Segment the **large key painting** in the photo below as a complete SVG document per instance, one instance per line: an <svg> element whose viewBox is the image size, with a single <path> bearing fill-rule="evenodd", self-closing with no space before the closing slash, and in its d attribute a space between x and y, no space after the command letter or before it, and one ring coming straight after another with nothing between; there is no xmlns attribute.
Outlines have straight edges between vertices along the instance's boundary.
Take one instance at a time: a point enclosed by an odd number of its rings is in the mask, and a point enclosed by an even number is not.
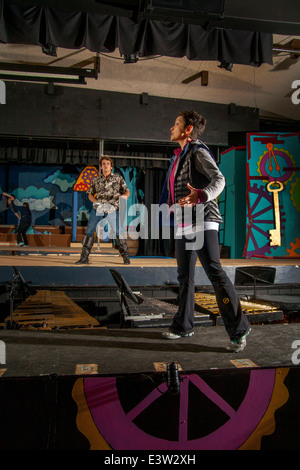
<svg viewBox="0 0 300 470"><path fill-rule="evenodd" d="M247 188L246 194L247 210L247 229L244 256L248 258L253 257L271 257L275 258L300 257L300 133L257 133L248 135L246 168Z"/></svg>

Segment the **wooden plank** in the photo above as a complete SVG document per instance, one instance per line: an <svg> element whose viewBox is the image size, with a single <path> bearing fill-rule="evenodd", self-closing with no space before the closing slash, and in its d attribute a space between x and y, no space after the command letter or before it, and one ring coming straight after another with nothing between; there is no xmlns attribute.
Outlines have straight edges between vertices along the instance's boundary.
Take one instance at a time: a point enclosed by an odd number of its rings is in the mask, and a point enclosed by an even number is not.
<svg viewBox="0 0 300 470"><path fill-rule="evenodd" d="M14 321L22 321L26 322L34 320L53 320L54 322L54 315L38 315L40 314L34 315L27 315L25 316L21 314L17 314L13 316Z"/></svg>
<svg viewBox="0 0 300 470"><path fill-rule="evenodd" d="M37 315L42 314L46 315L49 314L53 314L53 309L51 308L50 310L49 308L45 309L37 309L39 308L33 309L27 309L19 308L14 311L14 316L20 315L24 316L24 317L29 315L31 316L36 314Z"/></svg>
<svg viewBox="0 0 300 470"><path fill-rule="evenodd" d="M91 316L68 297L61 291L55 291L39 290L37 293L29 297L17 307L13 313L13 321L23 328L36 328L37 325L40 325L42 329L67 328L80 328L99 327L99 322ZM10 320L7 317L6 321Z"/></svg>

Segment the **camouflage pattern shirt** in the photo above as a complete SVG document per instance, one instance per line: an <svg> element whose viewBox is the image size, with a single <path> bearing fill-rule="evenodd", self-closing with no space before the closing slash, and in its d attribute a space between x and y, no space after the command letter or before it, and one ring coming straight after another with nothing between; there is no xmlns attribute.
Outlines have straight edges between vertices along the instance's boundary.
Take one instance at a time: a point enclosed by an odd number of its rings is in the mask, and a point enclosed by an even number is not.
<svg viewBox="0 0 300 470"><path fill-rule="evenodd" d="M123 177L117 174L112 173L106 178L101 174L93 180L90 187L87 191L88 194L92 194L95 198L97 202L94 205L95 210L100 213L106 212L109 213L119 209L119 197L125 193L128 189L128 188Z"/></svg>

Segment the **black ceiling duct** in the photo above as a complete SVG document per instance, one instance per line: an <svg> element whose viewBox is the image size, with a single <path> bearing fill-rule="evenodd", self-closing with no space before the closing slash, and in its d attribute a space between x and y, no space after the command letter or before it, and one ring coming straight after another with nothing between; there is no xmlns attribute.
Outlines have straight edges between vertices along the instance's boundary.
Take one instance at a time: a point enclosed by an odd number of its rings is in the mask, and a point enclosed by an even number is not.
<svg viewBox="0 0 300 470"><path fill-rule="evenodd" d="M155 11L160 12L164 11L166 13L167 11L185 16L188 15L202 15L204 18L210 15L216 17L223 17L224 13L224 4L225 0L201 0L203 1L195 0L150 0L148 4L148 10L155 12Z"/></svg>

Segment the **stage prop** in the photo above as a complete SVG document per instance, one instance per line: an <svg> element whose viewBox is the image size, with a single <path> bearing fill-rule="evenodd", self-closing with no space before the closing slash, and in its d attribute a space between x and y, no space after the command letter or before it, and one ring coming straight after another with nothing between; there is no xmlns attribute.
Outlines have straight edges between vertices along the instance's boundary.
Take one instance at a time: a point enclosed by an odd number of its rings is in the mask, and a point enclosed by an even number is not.
<svg viewBox="0 0 300 470"><path fill-rule="evenodd" d="M0 449L51 450L107 450L99 455L100 459L112 455L111 451L142 450L145 458L148 450L167 451L169 455L198 450L299 450L298 420L299 414L299 367L266 368L245 367L227 370L183 371L178 368L175 389L168 387L171 378L167 372L151 372L136 374L108 375L95 375L94 371L80 376L62 376L52 375L36 377L0 378L1 401L0 406Z"/></svg>
<svg viewBox="0 0 300 470"><path fill-rule="evenodd" d="M78 171L75 166L61 165L25 165L23 164L17 165L13 163L9 165L1 164L0 179L0 185L16 197L14 203L17 210L24 202L28 202L32 215L32 225L27 232L30 244L34 246L55 246L70 246L71 236L63 237L64 233L64 228L71 227L72 217L72 199L73 193L72 189L76 180ZM15 229L19 221L14 214L9 210L2 214L5 219L5 226L13 225ZM85 202L82 198L81 202L81 210L78 216L80 222L84 222L87 209L85 206ZM11 239L6 241L14 241L15 230L13 229L9 231L12 236ZM4 225L1 229L2 236L7 232Z"/></svg>
<svg viewBox="0 0 300 470"><path fill-rule="evenodd" d="M132 290L124 277L116 269L109 269L118 287L118 294L120 305L120 327L161 327L170 326L173 318L177 310L177 306L152 297L148 297ZM213 323L208 313L204 314L195 311L195 326L212 326Z"/></svg>
<svg viewBox="0 0 300 470"><path fill-rule="evenodd" d="M299 236L300 222L300 177L298 176L300 168L300 133L289 134L285 133L249 133L247 137L247 147L233 148L222 154L221 170L226 178L227 185L224 193L220 198L220 205L223 210L225 222L223 237L223 243L232 246L232 257L239 255L246 258L296 258L300 257L300 240ZM242 253L238 239L245 241ZM246 204L244 204L244 194L246 199Z"/></svg>
<svg viewBox="0 0 300 470"><path fill-rule="evenodd" d="M284 382L289 369L267 369L265 370L253 370L238 374L219 372L180 374L179 379L178 393L172 394L168 389L166 378L163 374L158 381L153 377L156 387L145 374L138 381L133 377L129 380L114 377L84 378L77 381L73 389L73 395L78 407L77 423L79 428L88 439L93 449L134 450L167 450L171 451L196 450L213 450L260 449L263 435L273 434L276 427L274 412L288 401L289 394ZM111 398L105 400L103 396ZM221 388L221 380L224 380Z"/></svg>
<svg viewBox="0 0 300 470"><path fill-rule="evenodd" d="M81 172L73 188L73 205L72 228L72 241L75 242L77 241L77 227L78 205L78 192L86 192L89 188L94 178L99 176L99 170L94 166L86 166Z"/></svg>
<svg viewBox="0 0 300 470"><path fill-rule="evenodd" d="M8 327L13 324L14 329L41 330L54 330L61 329L86 328L100 327L99 322L80 307L74 302L62 291L44 290L39 290L30 296L14 309L10 317L5 319L4 326L0 322L0 327Z"/></svg>
<svg viewBox="0 0 300 470"><path fill-rule="evenodd" d="M220 165L220 169L224 175L226 180L226 185L218 200L221 214L224 222L220 226L220 242L221 246L226 247L230 254L229 257L235 259L243 258L243 251L245 243L246 211L246 205L244 196L246 192L246 181L245 168L246 160L245 147L236 147L222 153Z"/></svg>
<svg viewBox="0 0 300 470"><path fill-rule="evenodd" d="M13 269L14 273L12 282L7 284L6 292L8 292L9 306L9 317L5 319L3 326L0 322L0 327L4 327L6 329L16 329L20 326L14 321L14 305L15 301L18 297L24 301L30 295L35 295L36 290L30 286L28 282L26 282L21 273L15 266Z"/></svg>
<svg viewBox="0 0 300 470"><path fill-rule="evenodd" d="M247 317L250 323L270 323L285 319L284 318L283 311L277 307L266 303L258 299L252 300L241 300L241 305L244 313ZM209 314L212 320L213 325L222 325L224 324L219 312L219 308L215 296L210 294L202 293L195 293L195 308L200 312Z"/></svg>
<svg viewBox="0 0 300 470"><path fill-rule="evenodd" d="M54 233L56 228L48 227L44 233L39 232L39 227L32 229L32 233L27 232L27 237L29 246L34 247L70 247L71 241L71 235ZM6 226L1 226L0 231L4 230L4 233L0 233L0 243L11 245L17 245L17 235L14 228L10 233L6 233Z"/></svg>
<svg viewBox="0 0 300 470"><path fill-rule="evenodd" d="M146 296L132 289L122 274L118 271L114 269L109 269L118 287L118 294L120 305L120 327L161 327L170 326L178 308L176 304L172 304L158 299ZM282 310L277 306L254 297L247 300L241 300L242 308L250 323L270 323L283 320L285 315ZM223 321L220 315L215 295L201 292L195 294L195 309L194 314L195 326L210 326L223 325Z"/></svg>

